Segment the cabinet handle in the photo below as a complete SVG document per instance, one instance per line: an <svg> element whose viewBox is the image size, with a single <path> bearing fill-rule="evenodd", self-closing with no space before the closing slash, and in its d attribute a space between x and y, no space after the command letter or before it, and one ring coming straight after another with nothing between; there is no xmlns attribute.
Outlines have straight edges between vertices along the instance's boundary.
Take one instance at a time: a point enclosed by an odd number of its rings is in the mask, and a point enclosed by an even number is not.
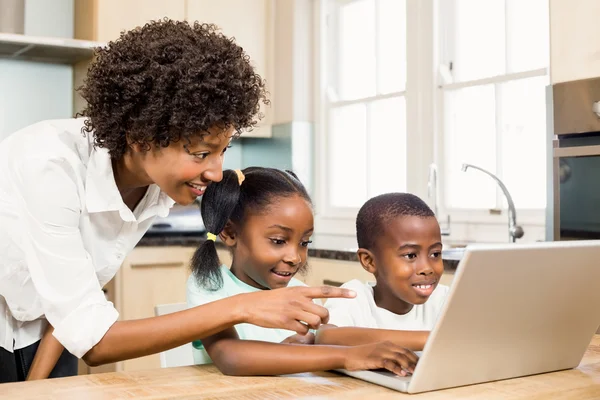
<svg viewBox="0 0 600 400"><path fill-rule="evenodd" d="M131 268L144 268L163 267L170 267L175 268L184 266L184 262L157 262L155 263L131 263Z"/></svg>
<svg viewBox="0 0 600 400"><path fill-rule="evenodd" d="M343 283L341 282L326 279L322 281L324 285L339 287L342 286Z"/></svg>
<svg viewBox="0 0 600 400"><path fill-rule="evenodd" d="M588 146L581 146L569 147L553 148L553 155L555 158L560 157L576 157L595 156L600 155L600 145L592 145Z"/></svg>

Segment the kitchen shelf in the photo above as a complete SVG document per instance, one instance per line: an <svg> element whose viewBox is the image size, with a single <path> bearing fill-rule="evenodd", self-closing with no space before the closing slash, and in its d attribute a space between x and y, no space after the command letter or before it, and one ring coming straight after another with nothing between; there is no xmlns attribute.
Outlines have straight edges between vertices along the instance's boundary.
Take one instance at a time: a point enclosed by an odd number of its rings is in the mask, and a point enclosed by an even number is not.
<svg viewBox="0 0 600 400"><path fill-rule="evenodd" d="M46 37L38 37L20 34L0 33L0 58L66 64L72 64L92 58L95 47L104 46L104 43L82 40L62 38Z"/></svg>

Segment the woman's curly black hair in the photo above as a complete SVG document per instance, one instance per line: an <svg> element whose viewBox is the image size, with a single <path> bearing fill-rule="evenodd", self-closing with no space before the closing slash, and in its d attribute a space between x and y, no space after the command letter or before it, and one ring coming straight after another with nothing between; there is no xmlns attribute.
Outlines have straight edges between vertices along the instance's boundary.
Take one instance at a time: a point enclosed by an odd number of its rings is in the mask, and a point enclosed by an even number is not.
<svg viewBox="0 0 600 400"><path fill-rule="evenodd" d="M236 137L245 129L252 129L262 117L260 110L261 103L269 104L264 81L254 70L249 57L234 39L224 36L215 25L175 21L165 18L122 33L120 38L97 50L84 84L79 90L87 105L80 115L86 117L83 133L93 133L95 146L106 148L113 159L119 159L127 152L128 143L141 145L147 150L152 142L163 147L181 139L188 140L192 135L205 134L208 129L215 126L226 128L234 127Z"/></svg>

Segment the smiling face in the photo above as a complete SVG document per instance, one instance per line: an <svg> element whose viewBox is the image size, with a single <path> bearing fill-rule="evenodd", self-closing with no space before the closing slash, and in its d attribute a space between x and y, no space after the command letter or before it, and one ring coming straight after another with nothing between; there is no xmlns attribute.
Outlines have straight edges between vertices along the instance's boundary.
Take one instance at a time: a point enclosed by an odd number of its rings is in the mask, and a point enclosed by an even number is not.
<svg viewBox="0 0 600 400"><path fill-rule="evenodd" d="M398 216L386 223L384 230L376 240L372 250L359 249L359 257L364 267L375 275L377 283L374 292L377 305L397 314L404 314L410 311L415 304L422 304L426 302L437 286L444 270L441 254L442 249L440 229L438 222L434 217L406 216Z"/></svg>
<svg viewBox="0 0 600 400"><path fill-rule="evenodd" d="M144 151L135 148L130 156L149 182L157 184L163 192L179 204L186 205L192 204L197 198L203 194L206 186L213 182L219 182L222 178L223 156L230 143L234 133L233 128L225 130L217 128L210 128L207 134L195 136L190 139L190 143L183 139L172 143L167 147L152 146L150 150Z"/></svg>
<svg viewBox="0 0 600 400"><path fill-rule="evenodd" d="M225 229L226 244L233 248L233 261L231 269L235 276L243 282L260 289L273 289L286 287L293 276L307 266L308 246L313 230L313 214L311 205L307 200L296 194L284 197L279 196L271 200L267 209L247 212L241 224L231 225Z"/></svg>

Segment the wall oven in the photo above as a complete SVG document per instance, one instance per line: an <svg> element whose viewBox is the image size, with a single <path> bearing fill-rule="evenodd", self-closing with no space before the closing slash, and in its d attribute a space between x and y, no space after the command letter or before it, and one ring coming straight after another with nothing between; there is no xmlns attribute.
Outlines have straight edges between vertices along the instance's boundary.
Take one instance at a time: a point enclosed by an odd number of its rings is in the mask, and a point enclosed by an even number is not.
<svg viewBox="0 0 600 400"><path fill-rule="evenodd" d="M548 240L565 240L600 239L600 78L596 78L555 84L551 88L552 99L551 110L552 119L551 123L553 136L551 154L551 164L552 174L549 189L548 203L547 232Z"/></svg>

